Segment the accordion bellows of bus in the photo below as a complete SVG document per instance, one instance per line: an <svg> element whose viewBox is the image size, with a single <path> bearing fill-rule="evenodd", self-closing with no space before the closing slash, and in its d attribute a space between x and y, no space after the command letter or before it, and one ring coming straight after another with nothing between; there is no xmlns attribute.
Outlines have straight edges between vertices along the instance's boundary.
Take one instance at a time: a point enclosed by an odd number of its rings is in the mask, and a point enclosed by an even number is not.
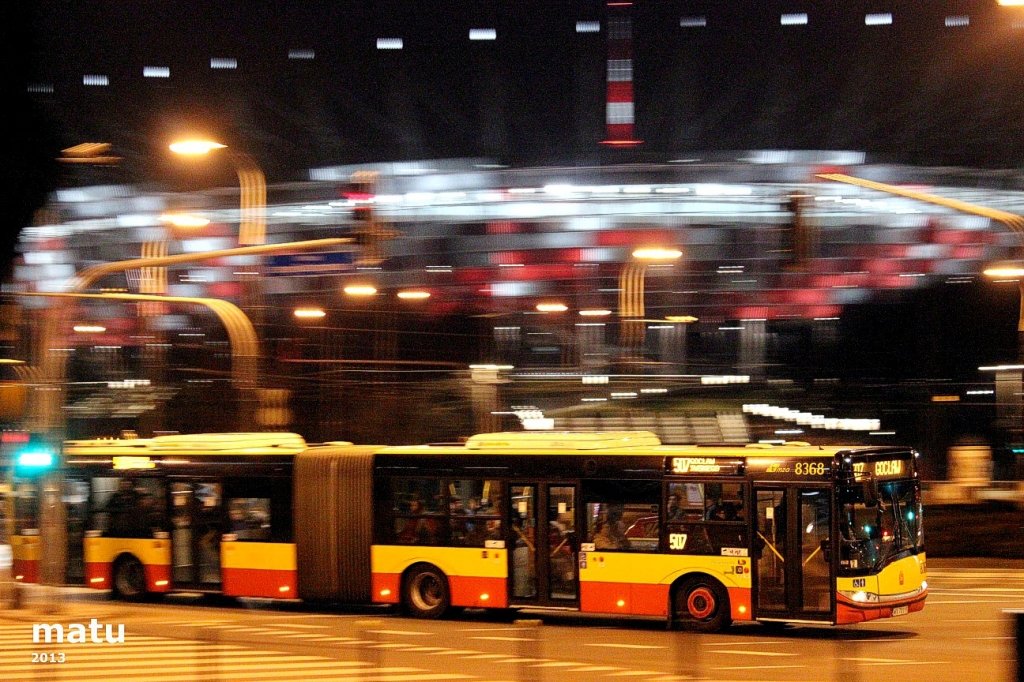
<svg viewBox="0 0 1024 682"><path fill-rule="evenodd" d="M915 451L897 447L783 445L668 446L649 432L518 432L474 435L464 443L390 447L336 442L311 446L295 433L165 435L150 439L69 441L63 454L68 549L67 578L130 600L173 590L207 590L231 596L394 604L415 617L437 618L460 608L568 608L590 613L658 617L684 629L714 632L736 621L799 622L849 624L922 610L927 592L920 484ZM27 554L18 566L22 576L34 575ZM39 533L28 527L14 529L28 538ZM34 518L25 508L15 517ZM23 506L36 498L21 494Z"/></svg>

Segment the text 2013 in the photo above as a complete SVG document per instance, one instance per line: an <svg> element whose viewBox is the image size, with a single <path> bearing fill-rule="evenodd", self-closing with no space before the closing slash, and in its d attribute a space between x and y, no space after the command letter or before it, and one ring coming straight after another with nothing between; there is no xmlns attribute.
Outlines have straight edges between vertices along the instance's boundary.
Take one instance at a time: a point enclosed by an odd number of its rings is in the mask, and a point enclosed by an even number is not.
<svg viewBox="0 0 1024 682"><path fill-rule="evenodd" d="M66 659L65 653L61 652L57 653L49 652L32 652L32 663L64 663Z"/></svg>

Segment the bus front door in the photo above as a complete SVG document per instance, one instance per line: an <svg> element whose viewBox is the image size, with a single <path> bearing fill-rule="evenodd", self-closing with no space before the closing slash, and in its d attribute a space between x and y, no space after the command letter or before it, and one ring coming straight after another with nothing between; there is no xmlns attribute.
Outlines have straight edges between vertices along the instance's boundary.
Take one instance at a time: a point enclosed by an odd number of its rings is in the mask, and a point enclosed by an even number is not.
<svg viewBox="0 0 1024 682"><path fill-rule="evenodd" d="M578 498L578 485L572 484L523 483L510 485L510 525L511 535L506 542L509 549L510 605L576 606L579 600L578 552L579 548L577 502Z"/></svg>
<svg viewBox="0 0 1024 682"><path fill-rule="evenodd" d="M172 580L176 585L202 587L218 589L221 583L220 558L220 539L224 521L220 483L204 481L188 482L174 481L171 486L172 556Z"/></svg>
<svg viewBox="0 0 1024 682"><path fill-rule="evenodd" d="M756 618L799 621L832 621L834 609L834 599L831 542L831 493L830 489L798 486L766 486L756 488L757 525L755 539L755 556Z"/></svg>

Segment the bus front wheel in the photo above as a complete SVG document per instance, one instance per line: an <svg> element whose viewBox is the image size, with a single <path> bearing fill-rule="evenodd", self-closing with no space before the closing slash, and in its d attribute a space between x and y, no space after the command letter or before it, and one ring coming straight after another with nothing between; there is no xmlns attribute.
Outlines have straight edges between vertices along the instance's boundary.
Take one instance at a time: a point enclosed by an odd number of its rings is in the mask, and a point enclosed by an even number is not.
<svg viewBox="0 0 1024 682"><path fill-rule="evenodd" d="M143 598L146 593L145 573L144 568L139 560L131 556L125 556L117 560L113 567L113 579L112 584L114 597L126 600L138 600Z"/></svg>
<svg viewBox="0 0 1024 682"><path fill-rule="evenodd" d="M406 575L403 585L403 606L409 615L416 618L433 619L440 618L450 609L450 593L446 576L438 569L425 563L411 567Z"/></svg>
<svg viewBox="0 0 1024 682"><path fill-rule="evenodd" d="M683 583L675 592L673 608L673 620L684 630L700 632L717 632L728 626L731 622L730 606L727 590L717 581L710 578L696 578Z"/></svg>

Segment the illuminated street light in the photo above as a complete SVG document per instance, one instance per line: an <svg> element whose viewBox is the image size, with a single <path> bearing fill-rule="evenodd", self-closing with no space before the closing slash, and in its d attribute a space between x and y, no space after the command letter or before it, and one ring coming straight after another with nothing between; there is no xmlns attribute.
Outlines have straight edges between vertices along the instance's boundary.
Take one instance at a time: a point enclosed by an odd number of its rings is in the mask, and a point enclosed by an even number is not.
<svg viewBox="0 0 1024 682"><path fill-rule="evenodd" d="M316 308L300 308L294 310L294 317L304 319L313 318L323 318L327 314L322 309Z"/></svg>
<svg viewBox="0 0 1024 682"><path fill-rule="evenodd" d="M204 227L210 223L209 219L204 218L187 214L162 214L159 220L170 223L176 227L183 228L193 228Z"/></svg>
<svg viewBox="0 0 1024 682"><path fill-rule="evenodd" d="M1014 279L1024 277L1024 266L1002 266L998 267L984 269L983 274L989 277L998 278L1005 278ZM1024 0L1020 1L1024 4Z"/></svg>
<svg viewBox="0 0 1024 682"><path fill-rule="evenodd" d="M687 315L680 316L666 316L665 320L670 322L681 323L693 323L698 321L698 318L693 316Z"/></svg>
<svg viewBox="0 0 1024 682"><path fill-rule="evenodd" d="M264 173L249 155L229 150L228 156L234 165L239 178L241 199L240 208L239 245L260 245L266 242L265 214L266 202L266 183ZM203 155L217 149L227 149L226 145L206 140L184 140L169 145L169 149L175 153L191 156Z"/></svg>
<svg viewBox="0 0 1024 682"><path fill-rule="evenodd" d="M355 296L371 296L377 293L377 289L375 287L368 285L350 285L343 288L344 294Z"/></svg>
<svg viewBox="0 0 1024 682"><path fill-rule="evenodd" d="M579 315L584 316L591 317L595 317L606 316L611 315L612 311L604 309L589 309L579 311Z"/></svg>
<svg viewBox="0 0 1024 682"><path fill-rule="evenodd" d="M403 290L405 291L400 291L396 294L398 298L406 300L425 300L431 296L430 292L422 290Z"/></svg>
<svg viewBox="0 0 1024 682"><path fill-rule="evenodd" d="M204 140L184 140L169 145L170 150L178 154L191 155L203 155L215 149L222 149L228 146L216 142Z"/></svg>
<svg viewBox="0 0 1024 682"><path fill-rule="evenodd" d="M1013 7L1018 6L1024 6L1024 0L998 0L997 4L1001 6L1009 6Z"/></svg>
<svg viewBox="0 0 1024 682"><path fill-rule="evenodd" d="M682 251L673 248L653 247L645 247L639 248L633 251L632 256L639 260L673 260L682 257Z"/></svg>
<svg viewBox="0 0 1024 682"><path fill-rule="evenodd" d="M106 331L105 327L98 325L75 325L73 328L74 331L78 333L101 333Z"/></svg>
<svg viewBox="0 0 1024 682"><path fill-rule="evenodd" d="M551 302L553 303L540 303L536 305L536 309L541 312L564 312L568 310L568 307L564 304Z"/></svg>
<svg viewBox="0 0 1024 682"><path fill-rule="evenodd" d="M618 312L621 322L620 339L623 345L630 349L630 355L643 346L646 329L644 322L645 312L645 276L649 261L665 261L679 259L682 255L682 251L676 248L656 246L638 247L632 252L633 260L624 264L619 276L619 307Z"/></svg>

